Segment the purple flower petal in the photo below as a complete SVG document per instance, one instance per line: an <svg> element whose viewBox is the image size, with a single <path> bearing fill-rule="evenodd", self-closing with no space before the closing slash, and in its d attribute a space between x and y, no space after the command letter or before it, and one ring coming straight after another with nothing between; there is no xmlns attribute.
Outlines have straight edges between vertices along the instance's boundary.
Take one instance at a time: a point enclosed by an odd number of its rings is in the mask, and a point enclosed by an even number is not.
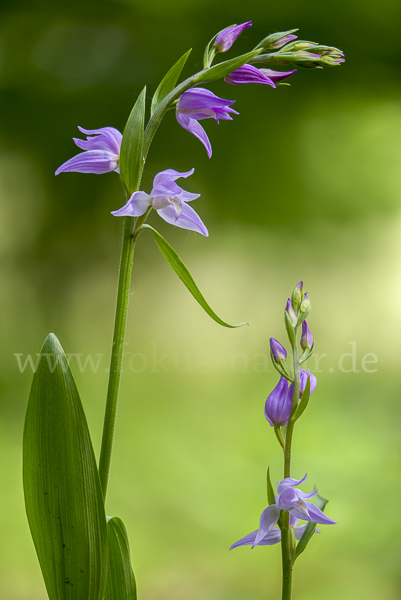
<svg viewBox="0 0 401 600"><path fill-rule="evenodd" d="M286 72L274 71L275 70L261 68L260 71L269 78L276 83L277 81L277 83L296 73L297 69L290 71Z"/></svg>
<svg viewBox="0 0 401 600"><path fill-rule="evenodd" d="M259 544L259 543L273 528L279 519L280 511L277 505L274 504L267 507L262 513L260 519L260 526L255 538L254 542L253 547Z"/></svg>
<svg viewBox="0 0 401 600"><path fill-rule="evenodd" d="M143 191L138 191L133 194L125 205L117 211L113 211L111 214L115 216L126 216L137 217L143 215L148 209L151 204L151 197Z"/></svg>
<svg viewBox="0 0 401 600"><path fill-rule="evenodd" d="M161 172L156 175L154 179L153 184L155 186L162 183L169 181L174 181L179 178L186 178L194 173L194 167L189 171L181 173L176 171L172 169L168 169Z"/></svg>
<svg viewBox="0 0 401 600"><path fill-rule="evenodd" d="M239 35L248 27L252 26L252 22L249 21L242 24L226 28L217 34L214 45L219 52L225 52L230 49L233 44Z"/></svg>
<svg viewBox="0 0 401 600"><path fill-rule="evenodd" d="M305 474L305 475L302 479L298 480L297 480L293 478L286 478L280 482L278 482L277 490L279 495L285 490L290 487L294 487L294 486L302 484L307 478L307 474Z"/></svg>
<svg viewBox="0 0 401 600"><path fill-rule="evenodd" d="M193 111L201 109L213 109L227 107L235 103L235 100L227 100L219 97L209 90L202 88L193 88L186 91L181 95L177 105L177 108L182 111Z"/></svg>
<svg viewBox="0 0 401 600"><path fill-rule="evenodd" d="M78 126L79 130L86 135L96 135L100 138L102 143L104 144L103 149L108 149L118 155L120 154L120 150L122 138L122 134L116 129L112 127L107 127L99 129L91 130L87 130L83 128ZM93 146L86 149L97 149L93 147L94 140L97 138L88 138L88 143Z"/></svg>
<svg viewBox="0 0 401 600"><path fill-rule="evenodd" d="M118 166L118 157L110 152L102 150L90 150L77 155L73 157L64 163L56 170L55 174L57 175L62 172L73 172L88 173L101 174L115 170Z"/></svg>
<svg viewBox="0 0 401 600"><path fill-rule="evenodd" d="M303 393L305 389L308 377L309 379L310 377L310 395L312 395L316 388L317 384L317 380L315 376L313 374L306 371L302 369L300 369L300 374L301 384L300 389L301 393Z"/></svg>
<svg viewBox="0 0 401 600"><path fill-rule="evenodd" d="M285 348L275 339L274 338L270 338L270 345L274 360L277 364L280 360L285 360L287 357L287 352Z"/></svg>
<svg viewBox="0 0 401 600"><path fill-rule="evenodd" d="M206 227L198 215L190 206L183 202L181 206L181 213L177 216L175 208L171 205L161 209L157 210L158 214L167 222L181 228L198 232L207 237L209 235Z"/></svg>
<svg viewBox="0 0 401 600"><path fill-rule="evenodd" d="M212 148L208 137L202 126L195 120L190 118L185 114L177 112L176 115L177 120L182 127L191 133L200 140L205 147L209 158L211 158L212 154Z"/></svg>
<svg viewBox="0 0 401 600"><path fill-rule="evenodd" d="M335 524L338 522L333 520L328 517L316 506L312 502L305 501L306 508L310 516L310 521L315 523L326 524Z"/></svg>
<svg viewBox="0 0 401 600"><path fill-rule="evenodd" d="M254 66L246 64L225 76L224 79L226 83L234 85L249 84L247 83L265 84L269 85L274 88L276 87L274 82L262 72Z"/></svg>

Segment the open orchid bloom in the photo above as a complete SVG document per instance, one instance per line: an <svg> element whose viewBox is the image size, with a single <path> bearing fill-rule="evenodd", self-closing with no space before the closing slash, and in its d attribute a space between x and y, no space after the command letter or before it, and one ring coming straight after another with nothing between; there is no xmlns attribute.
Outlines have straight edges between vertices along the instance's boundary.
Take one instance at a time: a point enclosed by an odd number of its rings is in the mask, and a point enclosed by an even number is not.
<svg viewBox="0 0 401 600"><path fill-rule="evenodd" d="M230 550L238 546L251 545L253 549L257 545L261 546L268 545L273 545L281 541L281 532L278 526L276 525L256 544L254 544L258 530L255 531L245 536L233 544L230 548ZM293 527L296 540L300 540L308 524L298 525L299 519L290 514L289 521L290 527ZM317 529L315 529L316 534L321 532Z"/></svg>
<svg viewBox="0 0 401 600"><path fill-rule="evenodd" d="M63 172L70 172L91 173L100 174L112 171L119 171L119 157L122 138L122 134L117 129L110 127L92 130L86 130L81 127L77 128L88 137L86 140L73 138L76 145L84 151L65 162L55 172L56 175Z"/></svg>
<svg viewBox="0 0 401 600"><path fill-rule="evenodd" d="M232 120L230 114L240 114L230 107L235 101L227 100L220 98L210 91L203 88L194 88L186 91L180 96L176 109L176 117L179 124L200 140L205 147L209 158L212 156L212 148L208 136L198 121L203 119L214 118L219 124L219 119L226 120Z"/></svg>
<svg viewBox="0 0 401 600"><path fill-rule="evenodd" d="M208 231L204 224L198 215L187 203L200 197L200 194L196 194L187 192L181 188L175 183L176 179L183 177L186 178L193 174L194 168L187 172L182 173L169 169L159 173L154 179L152 191L148 194L142 191L134 192L127 202L121 209L111 212L115 216L124 216L137 217L143 215L152 206L160 216L169 223L182 228L199 232L204 236L208 236Z"/></svg>
<svg viewBox="0 0 401 600"><path fill-rule="evenodd" d="M290 513L290 523L295 523L294 519L302 519L313 523L326 524L335 524L336 522L328 517L316 506L309 500L317 494L317 489L309 493L304 492L294 487L306 481L307 474L300 480L296 480L292 478L285 478L282 482L278 482L277 490L276 503L268 506L262 513L260 519L260 526L258 530L249 534L234 544L231 548L241 545L252 544L252 548L258 545L270 545L278 542L281 538L280 530L276 526L280 515L280 511L282 510ZM298 534L302 535L303 531L298 528ZM297 537L297 528L295 528L295 533Z"/></svg>

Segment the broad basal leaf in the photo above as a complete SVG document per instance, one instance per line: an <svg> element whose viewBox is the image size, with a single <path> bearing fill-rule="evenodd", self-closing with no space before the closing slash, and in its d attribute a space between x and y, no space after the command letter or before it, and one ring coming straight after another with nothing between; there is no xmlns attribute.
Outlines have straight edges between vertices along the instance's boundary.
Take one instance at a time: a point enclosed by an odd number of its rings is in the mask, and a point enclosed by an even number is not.
<svg viewBox="0 0 401 600"><path fill-rule="evenodd" d="M213 311L204 298L192 277L187 268L178 255L168 242L155 229L148 225L143 225L141 229L148 229L151 231L158 246L163 255L184 284L195 299L205 311L214 321L223 326L231 328L236 328L244 325L247 323L242 323L235 325L231 325L225 322L217 316L217 314Z"/></svg>
<svg viewBox="0 0 401 600"><path fill-rule="evenodd" d="M136 600L136 584L130 560L130 553L127 532L122 520L116 517L112 517L108 519L107 525L109 545L109 566L106 595L104 600Z"/></svg>
<svg viewBox="0 0 401 600"><path fill-rule="evenodd" d="M77 389L62 348L54 335L50 334L44 343L33 378L26 414L23 443L23 476L26 511L33 539L50 600L103 600L106 586L108 548L106 522L103 498L95 459L86 420Z"/></svg>

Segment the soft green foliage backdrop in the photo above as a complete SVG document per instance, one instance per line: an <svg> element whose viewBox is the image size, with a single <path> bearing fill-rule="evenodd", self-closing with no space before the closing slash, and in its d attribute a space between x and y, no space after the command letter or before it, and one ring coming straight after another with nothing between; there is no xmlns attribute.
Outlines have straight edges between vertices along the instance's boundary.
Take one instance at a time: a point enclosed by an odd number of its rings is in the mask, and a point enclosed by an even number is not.
<svg viewBox="0 0 401 600"><path fill-rule="evenodd" d="M346 52L347 64L334 70L297 72L289 88L235 87L219 82L210 89L237 102L234 123L205 123L215 152L210 162L202 145L176 124L173 112L166 116L151 150L143 184L148 192L153 175L164 168L197 169L187 188L202 195L195 205L210 230L210 239L169 227L155 215L151 220L181 254L212 307L229 322L249 321L250 327L225 331L207 318L163 260L150 236L141 237L136 257L126 359L107 512L122 517L128 528L140 598L150 600L275 600L280 596L279 547L227 550L232 542L257 527L259 515L265 504L265 471L269 463L274 480L282 476L280 450L263 415L263 401L278 379L267 362L268 337L284 338L282 310L295 282L303 278L314 306L308 323L316 338L317 355L328 354L315 366L320 384L294 436L294 476L309 473L308 483L331 500L326 512L340 523L318 535L296 565L296 600L397 600L400 596L400 390L399 363L401 227L401 104L399 27L401 6L397 0L374 2L230 2L165 0L37 2L3 0L0 23L0 236L1 300L0 447L2 483L0 494L0 597L9 600L44 600L46 596L24 513L21 478L21 435L31 372L19 370L15 354L36 354L49 330L57 333L67 353L91 355L97 368L79 368L76 356L71 359L98 454L109 355L122 222L109 214L123 204L117 175L52 175L57 167L74 154L76 125L92 128L110 125L121 129L144 83L151 95L165 72L190 46L194 49L184 73L199 69L204 45L221 27L251 19L255 25L236 42L237 51L245 51L270 32L299 27L301 37L340 47ZM368 352L377 355L378 363L361 363Z"/></svg>

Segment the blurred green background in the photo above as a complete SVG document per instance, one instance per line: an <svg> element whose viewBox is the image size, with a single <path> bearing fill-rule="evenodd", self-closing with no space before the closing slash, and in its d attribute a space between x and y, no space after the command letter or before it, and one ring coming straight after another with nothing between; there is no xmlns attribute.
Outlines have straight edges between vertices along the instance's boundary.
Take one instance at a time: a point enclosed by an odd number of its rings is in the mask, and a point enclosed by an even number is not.
<svg viewBox="0 0 401 600"><path fill-rule="evenodd" d="M209 228L209 238L168 226L155 214L150 220L176 248L214 309L226 320L251 324L237 331L220 328L203 313L162 258L150 237L141 237L135 259L125 372L123 377L107 512L122 517L128 528L140 598L148 600L275 600L280 597L280 547L227 550L232 543L255 528L265 503L265 472L269 463L274 481L282 476L280 447L263 416L264 399L278 380L267 359L269 336L285 341L282 316L286 298L302 278L314 306L309 321L320 362L309 362L319 379L318 388L295 433L293 475L309 474L306 491L316 484L330 502L327 513L340 522L334 527L323 527L295 567L296 600L400 599L400 402L401 184L400 3L396 0L323 3L315 0L281 3L197 0L3 1L0 8L0 220L1 302L0 447L2 482L0 494L0 597L9 600L44 600L46 595L24 512L21 477L21 441L24 413L31 376L28 366L21 374L16 355L36 354L49 330L57 334L67 353L93 356L94 368L80 368L76 356L71 360L98 454L111 340L122 221L109 215L124 202L117 175L52 174L58 166L77 152L72 140L78 124L86 128L113 126L122 130L133 103L145 83L150 97L167 70L189 47L194 47L184 75L200 70L204 45L217 31L230 24L253 20L227 57L249 49L271 32L300 27L300 37L344 49L347 61L341 68L297 72L288 87L229 86L222 81L209 86L215 93L234 100L240 115L231 122L204 122L215 152L210 162L201 143L177 125L173 112L165 116L149 155L142 187L148 191L154 175L161 169L196 170L185 188L202 194L195 207Z"/></svg>

